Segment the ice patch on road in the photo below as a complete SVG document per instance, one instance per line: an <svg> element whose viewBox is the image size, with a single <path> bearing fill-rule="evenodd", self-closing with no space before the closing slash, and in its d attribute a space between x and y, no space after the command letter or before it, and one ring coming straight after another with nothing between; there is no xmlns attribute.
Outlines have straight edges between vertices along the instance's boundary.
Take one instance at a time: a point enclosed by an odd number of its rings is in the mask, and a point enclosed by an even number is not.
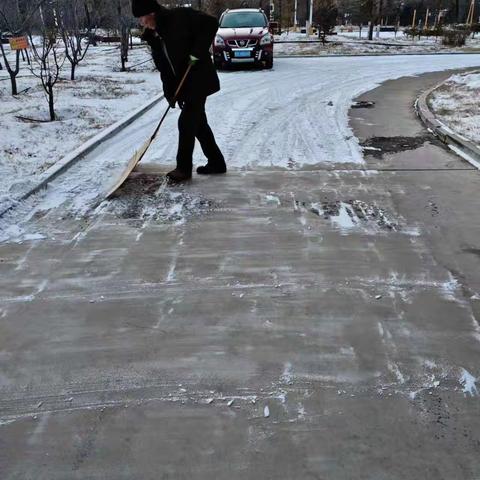
<svg viewBox="0 0 480 480"><path fill-rule="evenodd" d="M282 205L281 204L279 197L272 192L269 194L265 195L265 199L267 203L275 204L278 206Z"/></svg>
<svg viewBox="0 0 480 480"><path fill-rule="evenodd" d="M460 382L463 387L463 393L466 395L474 396L478 394L478 390L476 384L477 379L469 372L463 368L461 370Z"/></svg>
<svg viewBox="0 0 480 480"><path fill-rule="evenodd" d="M333 227L338 229L341 233L345 235L355 230L360 230L371 233L378 233L379 230L384 230L395 231L399 230L398 224L391 220L385 211L374 205L358 200L349 200L347 201L333 201L315 202L308 204L305 202L297 202L297 207L305 209L326 220L330 220Z"/></svg>
<svg viewBox="0 0 480 480"><path fill-rule="evenodd" d="M330 217L333 224L338 226L342 231L347 231L353 228L357 225L357 222L354 215L345 203L341 202L339 210L338 215Z"/></svg>
<svg viewBox="0 0 480 480"><path fill-rule="evenodd" d="M16 225L11 225L3 229L0 228L0 243L4 243L8 242L15 243L22 243L30 241L36 241L45 239L46 235L37 232L33 233L28 233L23 230L20 226L15 224Z"/></svg>

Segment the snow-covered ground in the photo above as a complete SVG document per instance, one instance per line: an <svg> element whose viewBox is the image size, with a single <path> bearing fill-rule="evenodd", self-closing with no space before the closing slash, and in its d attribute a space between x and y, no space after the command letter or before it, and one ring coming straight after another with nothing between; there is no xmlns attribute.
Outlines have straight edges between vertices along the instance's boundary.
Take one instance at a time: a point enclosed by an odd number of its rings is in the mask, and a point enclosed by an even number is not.
<svg viewBox="0 0 480 480"><path fill-rule="evenodd" d="M480 71L457 75L453 75L448 81L434 91L430 96L428 100L429 106L437 118L457 133L473 141L480 145Z"/></svg>
<svg viewBox="0 0 480 480"><path fill-rule="evenodd" d="M448 48L443 46L440 39L433 38L412 39L404 35L402 31L395 32L380 32L378 38L375 33L372 41L367 40L368 31L365 27L360 35L359 31L351 32L338 30L337 35L328 36L326 46L318 42L318 36L309 36L296 32L283 32L281 36L276 36L275 53L279 55L313 55L390 54L398 54L443 53L480 52L480 37L468 39L465 47L459 48ZM283 42L304 42L302 43L281 43Z"/></svg>
<svg viewBox="0 0 480 480"><path fill-rule="evenodd" d="M69 62L65 63L60 80L56 88L56 112L59 120L55 122L26 121L18 117L24 117L36 120L46 120L48 116L48 107L43 90L38 79L31 74L26 64L22 63L18 81L18 92L26 91L12 98L9 75L5 69L0 72L0 171L0 203L24 190L35 177L102 129L118 120L160 92L158 73L153 71L153 65L146 47L136 47L131 51L128 66L148 61L128 72L120 72L120 62L118 46L105 45L90 48L85 59L77 69L76 82L69 81Z"/></svg>
<svg viewBox="0 0 480 480"><path fill-rule="evenodd" d="M354 98L389 79L454 68L480 66L480 55L454 56L438 56L323 58L300 58L278 59L272 71L245 70L220 72L222 91L211 97L207 103L207 113L219 144L225 155L230 169L248 170L260 168L277 168L293 170L321 168L328 164L362 164L362 151L348 124L348 110ZM66 173L50 184L49 189L37 197L34 209L28 202L25 208L19 207L0 221L0 230L6 231L35 214L35 209L46 210L60 204L66 204L73 214L81 214L102 197L122 171L132 154L152 132L166 105L162 102L131 125L86 156ZM167 118L158 137L143 162L166 170L174 165L177 145L177 125L179 110L174 110ZM112 101L120 116L158 90L156 74L145 72L137 74L115 74L116 85L120 87L124 78L144 79L142 93L135 87L135 93ZM35 169L29 174L25 167L22 174L2 175L0 179L6 202L22 190L25 180L35 180ZM50 144L57 159L73 148L64 142L65 136L46 138L47 133L41 133L42 124L30 130L30 141L39 145ZM22 148L24 144L23 134L10 136L10 141ZM193 158L196 165L206 162L198 147ZM24 156L20 151L11 157L11 162L21 163ZM39 157L31 166L44 164L45 159ZM107 100L99 100L99 105L109 104ZM133 88L125 81L127 90Z"/></svg>

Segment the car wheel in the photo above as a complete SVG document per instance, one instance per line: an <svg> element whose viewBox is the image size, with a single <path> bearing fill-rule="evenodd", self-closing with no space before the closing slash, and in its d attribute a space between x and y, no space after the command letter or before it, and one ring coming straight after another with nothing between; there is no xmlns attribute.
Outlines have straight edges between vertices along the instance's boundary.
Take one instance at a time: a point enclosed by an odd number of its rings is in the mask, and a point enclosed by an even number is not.
<svg viewBox="0 0 480 480"><path fill-rule="evenodd" d="M273 59L268 60L265 64L265 68L268 69L272 69L273 67Z"/></svg>

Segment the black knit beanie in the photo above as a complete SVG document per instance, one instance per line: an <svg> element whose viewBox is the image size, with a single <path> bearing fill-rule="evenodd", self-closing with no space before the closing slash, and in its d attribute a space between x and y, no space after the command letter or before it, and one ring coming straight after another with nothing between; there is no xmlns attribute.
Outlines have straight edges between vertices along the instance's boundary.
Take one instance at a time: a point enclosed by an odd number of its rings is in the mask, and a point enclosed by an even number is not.
<svg viewBox="0 0 480 480"><path fill-rule="evenodd" d="M154 0L132 0L132 12L135 17L139 17L144 16L157 11L159 6L159 4Z"/></svg>

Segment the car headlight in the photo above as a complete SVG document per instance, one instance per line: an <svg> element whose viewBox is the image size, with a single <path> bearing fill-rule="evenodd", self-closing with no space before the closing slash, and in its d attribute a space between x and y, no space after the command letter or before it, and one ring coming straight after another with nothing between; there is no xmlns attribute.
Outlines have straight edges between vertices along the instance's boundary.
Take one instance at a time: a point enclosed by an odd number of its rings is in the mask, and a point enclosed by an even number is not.
<svg viewBox="0 0 480 480"><path fill-rule="evenodd" d="M217 46L225 46L225 42L223 38L221 36L217 35L216 36L214 41L214 45Z"/></svg>
<svg viewBox="0 0 480 480"><path fill-rule="evenodd" d="M260 43L261 46L266 45L272 43L273 40L271 35L272 34L268 33L261 38Z"/></svg>

